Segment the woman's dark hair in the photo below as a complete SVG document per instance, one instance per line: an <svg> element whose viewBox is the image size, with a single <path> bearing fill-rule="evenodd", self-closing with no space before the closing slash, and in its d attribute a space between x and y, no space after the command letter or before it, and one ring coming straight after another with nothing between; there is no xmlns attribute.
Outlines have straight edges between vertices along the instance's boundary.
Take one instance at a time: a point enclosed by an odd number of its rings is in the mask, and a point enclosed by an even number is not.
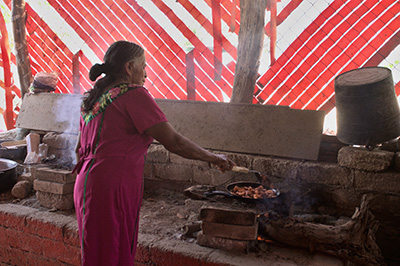
<svg viewBox="0 0 400 266"><path fill-rule="evenodd" d="M102 64L94 64L91 68L89 74L90 81L95 81L103 72L105 76L96 81L93 88L85 94L89 95L83 100L83 111L86 112L90 111L97 100L111 84L115 83L119 79L124 77L123 70L125 63L130 61L134 61L134 64L141 61L145 54L144 49L140 46L132 42L124 41L118 41L110 45L105 54L103 59L104 63Z"/></svg>

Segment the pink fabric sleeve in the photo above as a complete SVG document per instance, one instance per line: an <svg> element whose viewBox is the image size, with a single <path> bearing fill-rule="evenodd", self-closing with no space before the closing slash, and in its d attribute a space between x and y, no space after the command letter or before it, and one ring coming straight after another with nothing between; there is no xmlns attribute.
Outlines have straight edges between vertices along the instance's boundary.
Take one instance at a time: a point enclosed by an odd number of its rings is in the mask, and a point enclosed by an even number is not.
<svg viewBox="0 0 400 266"><path fill-rule="evenodd" d="M144 87L140 87L128 92L123 97L125 101L128 101L126 105L128 114L131 118L136 128L140 134L143 134L145 130L159 123L168 121L165 115L161 110L153 98L149 93Z"/></svg>

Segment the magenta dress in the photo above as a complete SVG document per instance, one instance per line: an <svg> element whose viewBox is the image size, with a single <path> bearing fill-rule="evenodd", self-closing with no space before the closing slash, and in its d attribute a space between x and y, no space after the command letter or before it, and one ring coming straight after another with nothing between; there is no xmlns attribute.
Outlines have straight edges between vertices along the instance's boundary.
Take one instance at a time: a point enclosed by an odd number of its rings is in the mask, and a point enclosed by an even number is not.
<svg viewBox="0 0 400 266"><path fill-rule="evenodd" d="M82 250L82 265L91 266L134 265L134 259L136 250L139 221L139 214L143 192L143 172L148 147L154 139L144 133L145 130L159 123L168 121L146 89L141 86L129 86L123 83L105 93L89 114L82 113L80 125L81 138L80 159L76 166L77 176L74 192L74 199Z"/></svg>

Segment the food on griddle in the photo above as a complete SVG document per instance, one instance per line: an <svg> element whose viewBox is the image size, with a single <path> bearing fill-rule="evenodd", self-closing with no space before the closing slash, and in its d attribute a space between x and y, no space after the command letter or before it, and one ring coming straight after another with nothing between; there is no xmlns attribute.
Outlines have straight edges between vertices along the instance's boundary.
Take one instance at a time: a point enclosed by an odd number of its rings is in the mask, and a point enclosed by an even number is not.
<svg viewBox="0 0 400 266"><path fill-rule="evenodd" d="M261 185L255 188L254 188L250 186L246 186L240 187L236 185L232 190L231 193L237 196L244 197L242 198L257 199L262 199L275 197L277 196L274 190L270 189L267 189L262 186Z"/></svg>

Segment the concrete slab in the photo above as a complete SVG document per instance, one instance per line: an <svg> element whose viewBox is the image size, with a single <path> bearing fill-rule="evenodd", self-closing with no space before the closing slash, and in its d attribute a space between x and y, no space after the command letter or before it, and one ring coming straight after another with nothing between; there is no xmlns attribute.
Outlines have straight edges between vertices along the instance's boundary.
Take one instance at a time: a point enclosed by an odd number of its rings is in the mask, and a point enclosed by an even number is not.
<svg viewBox="0 0 400 266"><path fill-rule="evenodd" d="M232 152L266 155L313 160L317 160L321 139L324 115L324 111L298 110L280 106L228 103L205 102L156 99L156 101L176 130L185 136L194 141L204 148ZM82 95L45 93L30 95L25 95L16 124L17 127L38 130L71 133L78 133L79 127L79 112Z"/></svg>
<svg viewBox="0 0 400 266"><path fill-rule="evenodd" d="M317 160L321 139L325 112L321 111L303 110L292 109L288 107L278 106L246 104L190 101L166 100L156 99L156 101L176 130L205 148L225 151L285 157L313 160Z"/></svg>
<svg viewBox="0 0 400 266"><path fill-rule="evenodd" d="M22 104L16 123L16 127L46 131L73 133L77 134L79 130L79 126L80 106L82 98L82 95L63 94L51 93L41 93L35 94L25 95Z"/></svg>

